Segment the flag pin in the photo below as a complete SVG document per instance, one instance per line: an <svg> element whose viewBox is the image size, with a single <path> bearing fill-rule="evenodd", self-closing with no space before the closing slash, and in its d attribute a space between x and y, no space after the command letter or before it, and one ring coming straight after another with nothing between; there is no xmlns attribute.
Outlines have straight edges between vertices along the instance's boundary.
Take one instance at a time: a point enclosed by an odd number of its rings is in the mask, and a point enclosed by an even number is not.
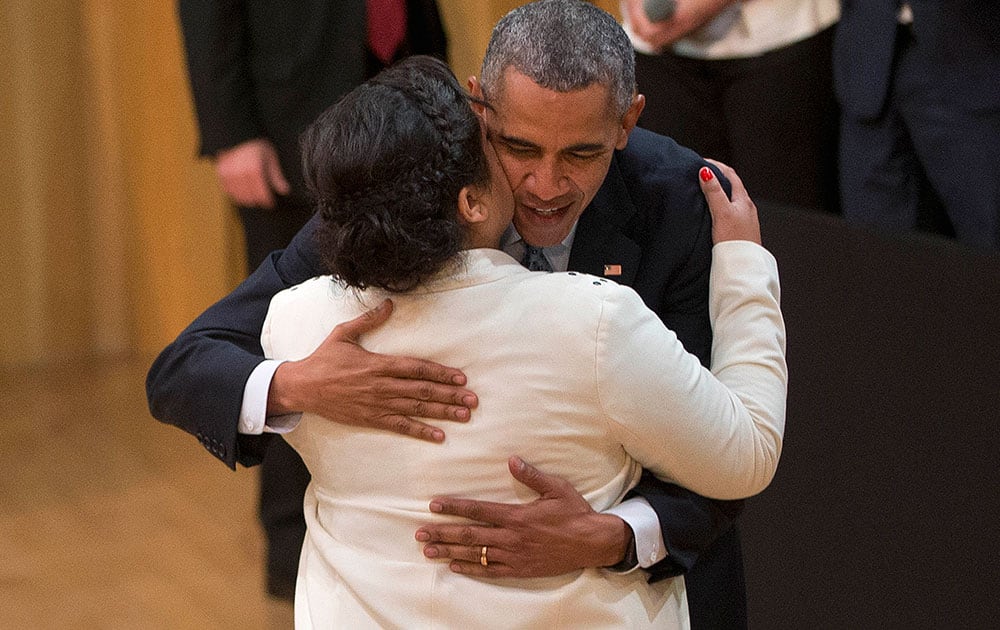
<svg viewBox="0 0 1000 630"><path fill-rule="evenodd" d="M617 264L604 264L604 276L622 276L622 269L621 265Z"/></svg>

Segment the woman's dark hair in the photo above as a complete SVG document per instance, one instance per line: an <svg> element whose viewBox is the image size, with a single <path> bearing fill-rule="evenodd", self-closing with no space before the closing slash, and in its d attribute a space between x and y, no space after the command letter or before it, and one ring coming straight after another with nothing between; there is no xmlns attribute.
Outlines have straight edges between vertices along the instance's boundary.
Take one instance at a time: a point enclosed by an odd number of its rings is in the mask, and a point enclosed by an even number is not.
<svg viewBox="0 0 1000 630"><path fill-rule="evenodd" d="M321 115L302 135L303 173L324 221L316 239L328 271L353 288L379 287L396 292L408 291L444 268L461 251L465 234L456 212L458 194L464 186L488 183L489 173L483 149L479 121L470 106L470 99L444 63L432 57L414 56L394 65L352 91Z"/></svg>

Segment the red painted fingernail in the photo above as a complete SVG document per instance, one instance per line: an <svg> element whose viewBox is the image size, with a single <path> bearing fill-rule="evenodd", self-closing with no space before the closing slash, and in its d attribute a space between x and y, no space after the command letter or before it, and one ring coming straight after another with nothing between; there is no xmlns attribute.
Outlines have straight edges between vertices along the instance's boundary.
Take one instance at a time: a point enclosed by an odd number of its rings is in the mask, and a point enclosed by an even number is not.
<svg viewBox="0 0 1000 630"><path fill-rule="evenodd" d="M701 180L707 182L711 180L714 176L713 172L707 167L702 167L699 172Z"/></svg>

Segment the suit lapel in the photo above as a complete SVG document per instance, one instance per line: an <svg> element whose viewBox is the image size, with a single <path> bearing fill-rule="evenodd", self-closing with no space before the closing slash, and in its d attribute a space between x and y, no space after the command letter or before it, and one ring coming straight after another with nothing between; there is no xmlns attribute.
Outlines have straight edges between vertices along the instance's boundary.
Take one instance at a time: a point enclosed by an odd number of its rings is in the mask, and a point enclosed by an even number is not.
<svg viewBox="0 0 1000 630"><path fill-rule="evenodd" d="M593 200L581 215L577 225L569 261L568 269L608 278L624 285L631 286L634 282L642 252L640 246L623 233L623 227L637 210L629 196L619 168L617 151L604 182Z"/></svg>

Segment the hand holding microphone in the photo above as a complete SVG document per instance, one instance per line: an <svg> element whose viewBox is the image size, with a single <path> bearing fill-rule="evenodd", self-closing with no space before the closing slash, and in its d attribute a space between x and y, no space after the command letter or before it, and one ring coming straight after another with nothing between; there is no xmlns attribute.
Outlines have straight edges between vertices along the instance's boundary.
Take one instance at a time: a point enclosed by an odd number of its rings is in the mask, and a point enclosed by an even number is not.
<svg viewBox="0 0 1000 630"><path fill-rule="evenodd" d="M682 37L705 44L721 39L729 33L741 16L740 3L712 0L696 2L685 0L679 11L678 0L642 0L642 10L651 27L659 31L654 35L652 31L636 34L660 49Z"/></svg>

